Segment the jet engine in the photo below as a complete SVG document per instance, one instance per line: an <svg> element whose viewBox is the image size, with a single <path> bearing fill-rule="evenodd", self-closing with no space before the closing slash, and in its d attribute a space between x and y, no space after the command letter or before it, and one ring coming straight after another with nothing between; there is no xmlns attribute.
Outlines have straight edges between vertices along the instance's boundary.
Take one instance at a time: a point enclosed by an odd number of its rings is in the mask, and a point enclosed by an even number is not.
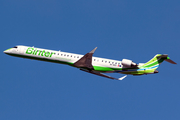
<svg viewBox="0 0 180 120"><path fill-rule="evenodd" d="M123 67L128 68L134 68L138 66L138 65L131 60L125 59L123 59L121 63L123 66Z"/></svg>

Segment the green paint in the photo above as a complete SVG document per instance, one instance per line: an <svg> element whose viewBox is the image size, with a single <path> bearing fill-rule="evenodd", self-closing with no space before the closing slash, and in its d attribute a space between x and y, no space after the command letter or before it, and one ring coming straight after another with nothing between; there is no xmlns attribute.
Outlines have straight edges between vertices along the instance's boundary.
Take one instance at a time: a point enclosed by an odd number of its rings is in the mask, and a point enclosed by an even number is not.
<svg viewBox="0 0 180 120"><path fill-rule="evenodd" d="M35 55L36 55L38 51L36 48L34 56Z"/></svg>
<svg viewBox="0 0 180 120"><path fill-rule="evenodd" d="M49 59L47 59L47 57L42 58L42 57L31 56L23 55L15 54L9 53L9 55L17 57L25 58L38 60L43 61L50 62L64 64L73 66L72 65L74 64L71 62L65 62L57 60Z"/></svg>
<svg viewBox="0 0 180 120"><path fill-rule="evenodd" d="M51 58L52 54L54 54L52 51L50 56Z"/></svg>
<svg viewBox="0 0 180 120"><path fill-rule="evenodd" d="M42 54L46 51L44 49L41 54L42 57L44 55Z"/></svg>
<svg viewBox="0 0 180 120"><path fill-rule="evenodd" d="M34 49L35 48L29 48L26 50L26 54L32 54L32 53Z"/></svg>
<svg viewBox="0 0 180 120"><path fill-rule="evenodd" d="M139 67L144 68L151 67L162 63L165 59L163 58L158 59L159 56L161 56L161 54L158 54L156 55L150 60L148 62L141 66Z"/></svg>
<svg viewBox="0 0 180 120"><path fill-rule="evenodd" d="M40 55L42 51L38 50L39 52L38 56L40 56Z"/></svg>
<svg viewBox="0 0 180 120"><path fill-rule="evenodd" d="M93 66L94 68L94 70L101 71L114 71L113 68L106 67L98 66Z"/></svg>
<svg viewBox="0 0 180 120"><path fill-rule="evenodd" d="M45 55L45 57L49 57L50 53L51 52L46 52Z"/></svg>
<svg viewBox="0 0 180 120"><path fill-rule="evenodd" d="M49 57L53 57L51 56L55 53L53 52L50 53L49 51L47 51L43 50L43 51L32 48L29 48L26 50L26 54L31 54L35 55ZM38 54L37 55L37 53L38 53Z"/></svg>
<svg viewBox="0 0 180 120"><path fill-rule="evenodd" d="M33 53L33 56L37 50L36 48Z"/></svg>

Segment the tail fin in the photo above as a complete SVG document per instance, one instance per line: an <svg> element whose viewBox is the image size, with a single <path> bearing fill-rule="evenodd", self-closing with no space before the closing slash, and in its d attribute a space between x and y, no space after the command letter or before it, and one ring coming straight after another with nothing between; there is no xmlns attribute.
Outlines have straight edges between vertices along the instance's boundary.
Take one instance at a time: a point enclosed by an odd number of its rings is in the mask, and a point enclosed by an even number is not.
<svg viewBox="0 0 180 120"><path fill-rule="evenodd" d="M173 64L177 64L173 61L171 60L170 59L167 54L158 54L156 55L150 60L146 63L141 66L144 67L158 67L160 63L161 64L164 60L166 61Z"/></svg>

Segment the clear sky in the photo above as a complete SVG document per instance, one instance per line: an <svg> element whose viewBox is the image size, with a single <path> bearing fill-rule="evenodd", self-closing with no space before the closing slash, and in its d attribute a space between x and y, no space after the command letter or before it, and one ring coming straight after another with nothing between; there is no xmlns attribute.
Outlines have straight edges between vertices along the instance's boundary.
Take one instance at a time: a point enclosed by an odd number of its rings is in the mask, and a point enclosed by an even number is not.
<svg viewBox="0 0 180 120"><path fill-rule="evenodd" d="M180 0L92 0L88 1L82 0L0 0L0 37L1 42L0 93L0 120L180 120L180 93L179 63L180 57L179 53L180 49ZM81 54L85 54L98 46L94 56L112 59L121 60L124 58L132 60L137 63L141 63L146 62L156 54L169 54L169 57L177 63L177 65L172 65L164 61L158 69L159 73L154 75L134 76L129 76L122 81L117 81L89 74L69 66L58 64L19 58L6 55L2 51L17 45L24 45ZM122 77L122 74L110 74L114 77Z"/></svg>

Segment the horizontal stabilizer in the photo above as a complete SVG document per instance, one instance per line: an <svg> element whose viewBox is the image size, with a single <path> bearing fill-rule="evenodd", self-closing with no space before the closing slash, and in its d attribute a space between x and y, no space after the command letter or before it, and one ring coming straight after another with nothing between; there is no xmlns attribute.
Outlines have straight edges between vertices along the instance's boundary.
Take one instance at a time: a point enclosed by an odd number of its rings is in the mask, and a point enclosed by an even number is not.
<svg viewBox="0 0 180 120"><path fill-rule="evenodd" d="M165 61L166 61L173 64L178 64L176 63L170 59L165 59Z"/></svg>
<svg viewBox="0 0 180 120"><path fill-rule="evenodd" d="M173 64L178 64L176 63L169 58L167 54L163 54L163 55L156 57L158 58L162 58L166 61Z"/></svg>
<svg viewBox="0 0 180 120"><path fill-rule="evenodd" d="M178 64L176 63L169 58L167 54L164 54L159 57L164 58L165 58L165 62L166 61L173 64Z"/></svg>

